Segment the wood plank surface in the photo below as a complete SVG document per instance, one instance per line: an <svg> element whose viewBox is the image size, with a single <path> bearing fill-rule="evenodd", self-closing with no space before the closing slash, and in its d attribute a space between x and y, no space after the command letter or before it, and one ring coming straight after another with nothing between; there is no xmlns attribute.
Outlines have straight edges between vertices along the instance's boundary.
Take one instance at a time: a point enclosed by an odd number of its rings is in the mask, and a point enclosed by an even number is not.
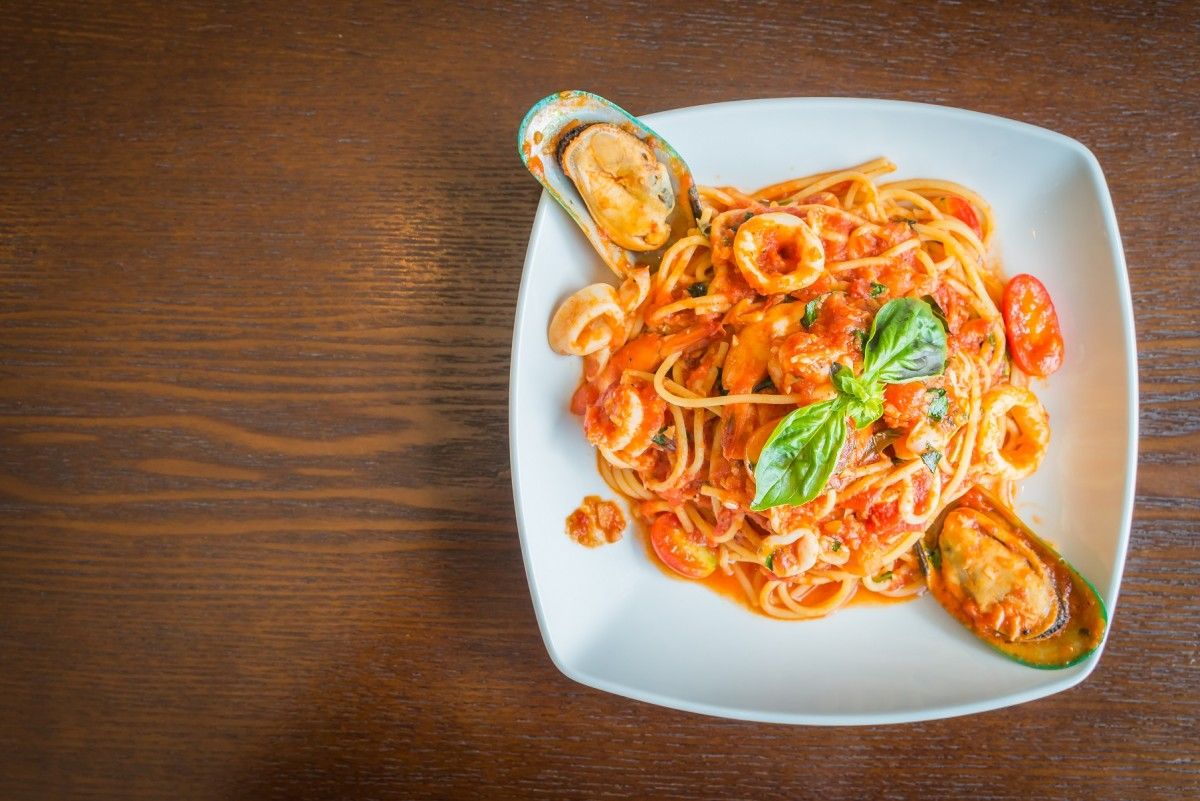
<svg viewBox="0 0 1200 801"><path fill-rule="evenodd" d="M688 798L1193 798L1200 795L1200 334L1192 201L1200 174L1200 6L1194 3L599 4L46 2L5 5L0 31L0 799ZM511 498L506 420L509 349L518 281L538 190L514 154L514 131L526 107L549 91L577 85L617 99L635 113L746 97L832 95L897 98L973 108L1062 131L1095 151L1111 184L1129 262L1139 342L1142 441L1134 531L1118 611L1105 657L1085 684L1053 698L979 716L895 727L818 729L746 724L661 709L580 687L555 671L538 635L522 566Z"/></svg>

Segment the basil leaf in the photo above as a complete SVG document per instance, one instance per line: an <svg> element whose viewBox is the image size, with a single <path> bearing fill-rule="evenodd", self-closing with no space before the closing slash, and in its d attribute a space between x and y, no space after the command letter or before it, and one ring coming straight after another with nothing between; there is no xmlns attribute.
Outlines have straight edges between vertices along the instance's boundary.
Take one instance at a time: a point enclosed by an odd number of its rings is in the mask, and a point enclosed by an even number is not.
<svg viewBox="0 0 1200 801"><path fill-rule="evenodd" d="M855 420L855 429L861 429L879 419L883 413L883 400L881 395L876 395L864 400L852 399L847 402L846 414Z"/></svg>
<svg viewBox="0 0 1200 801"><path fill-rule="evenodd" d="M924 295L922 300L928 303L934 315L941 323L945 331L948 332L949 328L948 320L943 310L940 305L932 295Z"/></svg>
<svg viewBox="0 0 1200 801"><path fill-rule="evenodd" d="M900 428L889 428L872 435L868 441L863 455L876 455L881 453L887 447L893 443L906 433L906 429Z"/></svg>
<svg viewBox="0 0 1200 801"><path fill-rule="evenodd" d="M856 329L852 332L858 343L860 350L865 350L867 339L867 332L860 329Z"/></svg>
<svg viewBox="0 0 1200 801"><path fill-rule="evenodd" d="M782 419L766 442L754 470L756 493L750 509L760 511L780 505L801 505L815 498L825 487L833 471L847 436L847 429L843 402L838 398L795 409Z"/></svg>
<svg viewBox="0 0 1200 801"><path fill-rule="evenodd" d="M801 321L805 329L809 329L816 321L819 315L821 307L824 301L824 294L807 302L805 306L805 311Z"/></svg>
<svg viewBox="0 0 1200 801"><path fill-rule="evenodd" d="M838 392L845 398L847 414L855 420L856 428L860 429L882 416L883 411L882 384L872 383L854 376L851 369L836 362L831 367L831 380Z"/></svg>
<svg viewBox="0 0 1200 801"><path fill-rule="evenodd" d="M928 410L928 416L934 422L941 422L945 417L948 412L948 398L946 390L942 388L932 388L926 391L934 396L929 405Z"/></svg>
<svg viewBox="0 0 1200 801"><path fill-rule="evenodd" d="M939 375L944 371L946 355L946 333L927 303L913 298L899 298L888 302L880 310L873 321L864 354L863 378L871 382L903 383L917 379Z"/></svg>
<svg viewBox="0 0 1200 801"><path fill-rule="evenodd" d="M708 284L704 282L698 282L689 286L687 290L689 295L693 298L697 298L706 295L708 290Z"/></svg>
<svg viewBox="0 0 1200 801"><path fill-rule="evenodd" d="M842 394L861 401L867 401L880 392L882 387L877 388L873 387L867 382L855 376L850 368L835 361L831 366L831 380L835 388Z"/></svg>
<svg viewBox="0 0 1200 801"><path fill-rule="evenodd" d="M931 448L922 453L920 458L931 473L935 473L938 465L942 457L941 453Z"/></svg>
<svg viewBox="0 0 1200 801"><path fill-rule="evenodd" d="M888 290L887 286L881 283L876 282L872 282L870 286L870 297L877 297Z"/></svg>

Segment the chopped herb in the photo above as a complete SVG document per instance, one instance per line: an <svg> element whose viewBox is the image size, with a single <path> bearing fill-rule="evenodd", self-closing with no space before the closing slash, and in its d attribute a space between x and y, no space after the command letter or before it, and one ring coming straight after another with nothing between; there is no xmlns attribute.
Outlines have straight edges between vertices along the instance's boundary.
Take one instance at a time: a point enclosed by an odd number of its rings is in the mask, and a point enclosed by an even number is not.
<svg viewBox="0 0 1200 801"><path fill-rule="evenodd" d="M674 440L666 436L667 427L663 427L652 439L652 442L658 446L674 450L675 446Z"/></svg>
<svg viewBox="0 0 1200 801"><path fill-rule="evenodd" d="M708 284L704 282L699 282L691 285L687 288L688 293L691 297L696 298L706 295L708 290Z"/></svg>
<svg viewBox="0 0 1200 801"><path fill-rule="evenodd" d="M868 339L868 335L865 330L857 329L852 332L858 342L860 350L865 350L866 343Z"/></svg>
<svg viewBox="0 0 1200 801"><path fill-rule="evenodd" d="M875 577L874 580L877 583L883 583L889 581L893 578L893 572L889 570Z"/></svg>
<svg viewBox="0 0 1200 801"><path fill-rule="evenodd" d="M938 546L927 552L928 559L935 570L940 570L942 561L941 556L941 551Z"/></svg>
<svg viewBox="0 0 1200 801"><path fill-rule="evenodd" d="M831 551L835 553L840 551L842 546L842 542L838 539L833 539L831 545Z"/></svg>
<svg viewBox="0 0 1200 801"><path fill-rule="evenodd" d="M899 428L889 428L872 435L868 441L864 455L878 454L898 439L905 433L905 429Z"/></svg>
<svg viewBox="0 0 1200 801"><path fill-rule="evenodd" d="M946 390L942 388L931 388L926 391L934 396L929 404L928 413L929 418L934 422L941 422L945 417L948 411L948 399Z"/></svg>
<svg viewBox="0 0 1200 801"><path fill-rule="evenodd" d="M917 223L917 219L899 216L894 216L889 219L893 222L905 222L911 229L915 230L915 226Z"/></svg>
<svg viewBox="0 0 1200 801"><path fill-rule="evenodd" d="M767 569L773 571L774 553L771 553L765 561L765 565Z"/></svg>
<svg viewBox="0 0 1200 801"><path fill-rule="evenodd" d="M931 448L921 454L921 460L930 471L931 473L935 473L938 465L943 455L938 451Z"/></svg>
<svg viewBox="0 0 1200 801"><path fill-rule="evenodd" d="M767 377L762 380L755 385L752 390L753 393L757 393L774 388L774 384L771 378Z"/></svg>
<svg viewBox="0 0 1200 801"><path fill-rule="evenodd" d="M823 304L825 296L822 295L809 301L805 306L805 311L801 321L805 328L808 329L816 322Z"/></svg>
<svg viewBox="0 0 1200 801"><path fill-rule="evenodd" d="M870 293L871 297L877 297L887 291L888 291L888 287L882 283L872 282L870 286Z"/></svg>
<svg viewBox="0 0 1200 801"><path fill-rule="evenodd" d="M996 338L994 332L989 332L987 338L987 342L994 351L997 345Z"/></svg>
<svg viewBox="0 0 1200 801"><path fill-rule="evenodd" d="M948 332L949 328L948 321L943 310L935 299L930 295L926 295L921 298L929 304L935 317L941 322L944 329Z"/></svg>

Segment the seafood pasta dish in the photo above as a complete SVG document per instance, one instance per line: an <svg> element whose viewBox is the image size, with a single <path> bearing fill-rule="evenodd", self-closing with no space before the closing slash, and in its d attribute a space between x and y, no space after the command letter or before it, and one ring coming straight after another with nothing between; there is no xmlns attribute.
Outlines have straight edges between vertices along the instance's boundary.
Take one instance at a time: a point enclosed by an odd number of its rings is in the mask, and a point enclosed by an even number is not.
<svg viewBox="0 0 1200 801"><path fill-rule="evenodd" d="M1094 590L1010 512L1019 483L1039 469L1051 435L1050 420L1029 379L1047 377L1061 365L1065 350L1054 307L1042 282L1028 274L1005 279L994 256L995 220L985 197L948 180L887 180L897 166L885 158L785 180L765 187L697 186L679 155L647 129L593 108L590 94L561 93L552 125L542 125L524 156L529 167L581 226L618 281L585 286L564 299L549 322L549 344L556 352L581 358L581 380L569 403L597 457L598 470L645 530L654 559L683 578L734 587L751 607L773 618L800 619L828 616L861 592L901 599L930 590L962 623L1010 655L1038 666L1058 666L1092 652L1102 631ZM1088 636L1064 646L1071 615Z"/></svg>

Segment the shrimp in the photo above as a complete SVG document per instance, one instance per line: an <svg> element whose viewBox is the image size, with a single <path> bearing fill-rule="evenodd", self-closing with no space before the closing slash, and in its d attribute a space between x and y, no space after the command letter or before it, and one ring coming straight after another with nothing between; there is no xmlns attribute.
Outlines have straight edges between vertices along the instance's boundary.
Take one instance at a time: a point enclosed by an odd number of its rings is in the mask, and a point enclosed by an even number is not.
<svg viewBox="0 0 1200 801"><path fill-rule="evenodd" d="M747 325L735 337L726 357L722 372L722 382L725 389L733 395L752 394L757 384L766 377L773 343L799 327L804 313L804 304L793 303L777 305L766 311L761 320ZM722 449L726 458L735 460L745 458L747 440L758 425L756 405L739 403L730 405L722 432Z"/></svg>
<svg viewBox="0 0 1200 801"><path fill-rule="evenodd" d="M807 330L794 325L787 333L787 337L772 351L768 365L773 381L782 392L801 394L803 404L832 398L836 393L831 383L830 370L835 361L857 370L862 360L862 349L856 332L865 332L869 327L870 316L861 301L851 302L844 293L836 292L825 296L816 319Z"/></svg>
<svg viewBox="0 0 1200 801"><path fill-rule="evenodd" d="M665 425L666 403L658 394L651 382L639 376L632 376L612 384L585 413L584 430L589 442L613 452L626 461L641 455L652 443L652 438Z"/></svg>
<svg viewBox="0 0 1200 801"><path fill-rule="evenodd" d="M668 355L677 352L685 352L705 342L721 328L720 320L712 319L668 335L651 332L642 333L626 343L612 355L597 374L588 378L577 390L572 399L571 408L574 413L582 414L600 399L603 394L629 370L653 372Z"/></svg>

